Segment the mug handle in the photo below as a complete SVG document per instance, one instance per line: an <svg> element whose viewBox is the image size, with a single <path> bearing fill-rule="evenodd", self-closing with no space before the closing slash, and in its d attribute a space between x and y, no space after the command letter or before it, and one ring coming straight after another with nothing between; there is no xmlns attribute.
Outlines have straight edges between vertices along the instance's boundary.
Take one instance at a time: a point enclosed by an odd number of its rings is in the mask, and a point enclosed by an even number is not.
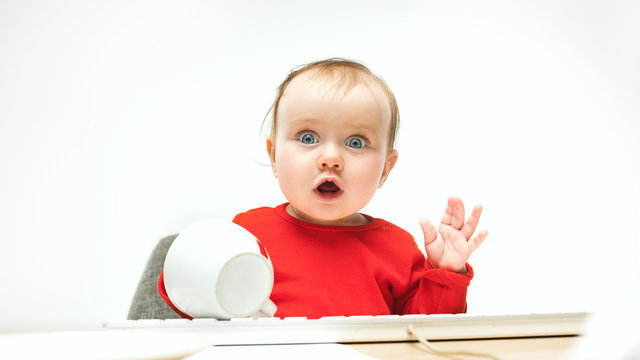
<svg viewBox="0 0 640 360"><path fill-rule="evenodd" d="M269 299L267 299L267 300L262 306L258 312L251 316L251 318L258 319L256 318L273 317L277 310L277 306Z"/></svg>

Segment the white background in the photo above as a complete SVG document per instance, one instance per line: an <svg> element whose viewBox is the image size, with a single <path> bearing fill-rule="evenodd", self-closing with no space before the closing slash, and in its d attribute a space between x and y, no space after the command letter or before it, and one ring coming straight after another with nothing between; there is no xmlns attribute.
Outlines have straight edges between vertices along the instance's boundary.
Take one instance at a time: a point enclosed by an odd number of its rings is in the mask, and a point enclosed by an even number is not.
<svg viewBox="0 0 640 360"><path fill-rule="evenodd" d="M274 206L284 201L268 165L260 125L281 80L295 65L336 55L361 60L387 81L396 94L401 108L400 159L390 178L364 212L399 224L422 241L417 219L424 215L438 222L449 194L461 195L469 207L478 202L486 207L480 227L490 229L489 238L470 260L476 271L468 296L470 313L581 311L615 305L619 299L639 293L640 144L640 6L634 1L246 1L36 1L7 0L0 2L0 330L98 327L105 321L125 318L140 274L157 240L207 216L231 219L237 212L264 205Z"/></svg>

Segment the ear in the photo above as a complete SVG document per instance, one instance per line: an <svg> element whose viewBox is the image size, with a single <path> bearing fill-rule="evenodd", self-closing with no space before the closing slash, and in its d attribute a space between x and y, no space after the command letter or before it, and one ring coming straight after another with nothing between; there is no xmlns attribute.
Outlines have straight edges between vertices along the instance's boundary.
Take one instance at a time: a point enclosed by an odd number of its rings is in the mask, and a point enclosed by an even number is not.
<svg viewBox="0 0 640 360"><path fill-rule="evenodd" d="M276 168L275 163L275 144L269 136L266 141L266 149L269 155L270 160L273 174L276 178L278 177Z"/></svg>
<svg viewBox="0 0 640 360"><path fill-rule="evenodd" d="M382 186L386 180L389 174L395 165L398 159L398 154L397 150L389 150L386 156L385 162L382 174L381 173L380 181L378 187L378 188L382 187Z"/></svg>

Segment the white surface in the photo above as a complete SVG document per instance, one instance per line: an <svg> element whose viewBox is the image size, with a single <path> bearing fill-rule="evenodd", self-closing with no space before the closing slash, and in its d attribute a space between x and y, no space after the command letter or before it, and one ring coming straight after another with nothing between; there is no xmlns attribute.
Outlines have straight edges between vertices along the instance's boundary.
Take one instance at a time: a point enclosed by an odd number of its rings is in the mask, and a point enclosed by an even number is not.
<svg viewBox="0 0 640 360"><path fill-rule="evenodd" d="M640 67L640 5L634 1L411 1L326 1L321 3L280 0L266 2L225 0L180 3L157 1L59 1L7 0L0 2L0 276L0 330L97 327L109 319L123 319L148 256L159 239L203 218L220 217L230 220L240 210L283 202L270 168L258 130L279 83L294 65L334 55L361 59L386 80L398 97L401 116L398 165L365 212L392 221L412 232L421 243L418 221L422 215L438 221L449 194L461 195L468 205L481 201L485 208L480 227L490 229L489 238L470 260L477 273L468 292L470 313L570 311L596 308L616 299L619 290L640 284L636 261L640 244L640 148Z"/></svg>
<svg viewBox="0 0 640 360"><path fill-rule="evenodd" d="M288 345L243 346L211 347L186 358L185 360L226 359L242 359L246 358L273 359L371 359L371 358L345 345L337 344L302 344L298 345L290 344Z"/></svg>
<svg viewBox="0 0 640 360"><path fill-rule="evenodd" d="M619 360L633 360L640 359L640 312L637 307L640 299L637 295L622 291L621 296L616 300L616 305L607 309L603 309L591 317L586 324L584 334L567 353L566 360L598 360L602 359Z"/></svg>
<svg viewBox="0 0 640 360"><path fill-rule="evenodd" d="M112 330L108 331L63 332L43 333L5 334L0 336L0 358L16 360L49 359L56 360L113 360L136 359L140 360L151 359L159 360L164 359L178 359L200 351L210 346L209 340L205 337L194 334L181 334L177 332L168 332L162 333L126 330Z"/></svg>

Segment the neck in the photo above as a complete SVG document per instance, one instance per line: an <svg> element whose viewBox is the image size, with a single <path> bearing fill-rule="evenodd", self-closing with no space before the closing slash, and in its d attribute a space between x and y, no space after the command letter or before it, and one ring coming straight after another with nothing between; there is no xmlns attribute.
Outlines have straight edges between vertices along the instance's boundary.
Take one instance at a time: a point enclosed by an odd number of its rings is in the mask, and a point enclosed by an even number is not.
<svg viewBox="0 0 640 360"><path fill-rule="evenodd" d="M332 226L355 226L364 225L370 222L365 216L359 213L355 213L351 215L347 216L343 218L333 219L327 220L314 218L299 210L290 204L288 204L286 208L287 213L297 219L306 222L319 225Z"/></svg>

